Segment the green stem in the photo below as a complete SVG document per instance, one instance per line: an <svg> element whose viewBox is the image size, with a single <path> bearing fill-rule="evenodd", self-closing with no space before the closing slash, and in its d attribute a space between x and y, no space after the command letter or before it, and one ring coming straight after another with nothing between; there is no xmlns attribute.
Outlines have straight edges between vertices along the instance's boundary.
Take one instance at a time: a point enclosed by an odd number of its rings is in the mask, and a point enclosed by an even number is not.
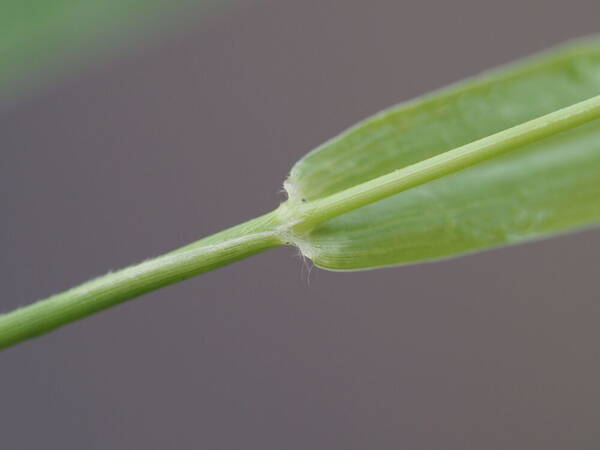
<svg viewBox="0 0 600 450"><path fill-rule="evenodd" d="M600 118L600 95L579 103L422 161L324 198L306 204L284 203L277 210L161 256L104 276L38 302L0 316L0 348L8 347L21 341L47 332L63 325L142 294L233 262L287 242L301 242L301 236L322 222L358 208L536 141Z"/></svg>
<svg viewBox="0 0 600 450"><path fill-rule="evenodd" d="M40 335L66 324L145 293L230 263L282 244L274 231L276 224L276 214L272 212L190 245L158 257L87 282L77 287L0 316L0 348L8 347L26 339Z"/></svg>

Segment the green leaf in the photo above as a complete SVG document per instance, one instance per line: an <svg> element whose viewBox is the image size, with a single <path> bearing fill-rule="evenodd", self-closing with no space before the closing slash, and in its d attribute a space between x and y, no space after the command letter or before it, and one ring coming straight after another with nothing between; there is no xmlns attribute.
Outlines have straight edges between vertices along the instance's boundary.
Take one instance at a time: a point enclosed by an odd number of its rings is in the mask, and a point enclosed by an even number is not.
<svg viewBox="0 0 600 450"><path fill-rule="evenodd" d="M330 141L298 162L285 184L290 198L271 212L158 257L109 274L0 316L0 348L7 347L137 296L283 244L295 244L320 267L337 270L361 269L431 260L529 240L600 224L600 40L582 41L383 112Z"/></svg>
<svg viewBox="0 0 600 450"><path fill-rule="evenodd" d="M511 152L326 221L309 231L299 239L299 247L317 266L335 270L362 269L432 260L545 237L571 230L594 226L600 222L600 122L596 121L528 145ZM496 70L422 98L389 109L363 122L311 152L294 166L285 184L291 206L311 203L402 168L600 94L600 40L596 38L579 41L518 63Z"/></svg>
<svg viewBox="0 0 600 450"><path fill-rule="evenodd" d="M99 50L120 47L137 37L140 31L175 19L200 8L215 4L225 0L187 0L175 2L168 0L3 0L0 15L0 28L2 35L0 42L0 96L10 99L24 89L28 90L53 75L64 71L64 65L88 56L91 52L96 57Z"/></svg>

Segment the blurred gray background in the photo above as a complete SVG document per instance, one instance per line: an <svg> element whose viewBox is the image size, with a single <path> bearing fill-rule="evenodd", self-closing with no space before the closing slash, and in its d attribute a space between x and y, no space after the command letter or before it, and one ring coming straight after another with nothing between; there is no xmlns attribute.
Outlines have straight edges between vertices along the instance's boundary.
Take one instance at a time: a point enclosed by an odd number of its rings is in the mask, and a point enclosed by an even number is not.
<svg viewBox="0 0 600 450"><path fill-rule="evenodd" d="M0 356L0 437L5 449L467 449L596 449L600 447L600 296L598 292L600 232L586 233L434 264L345 274L309 269L291 248L280 248L130 302L3 352ZM600 4L596 1L503 1L265 0L242 3L152 38L126 54L94 64L0 113L0 203L2 210L0 269L2 311L23 305L110 270L153 256L272 209L282 200L281 183L292 164L307 151L353 123L385 107L573 37L599 31Z"/></svg>

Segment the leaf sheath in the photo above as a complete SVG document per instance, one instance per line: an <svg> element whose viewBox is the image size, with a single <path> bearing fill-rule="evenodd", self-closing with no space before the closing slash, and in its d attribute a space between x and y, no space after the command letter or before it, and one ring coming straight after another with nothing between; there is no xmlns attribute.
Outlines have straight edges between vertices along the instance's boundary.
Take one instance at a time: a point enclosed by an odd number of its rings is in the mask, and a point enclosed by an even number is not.
<svg viewBox="0 0 600 450"><path fill-rule="evenodd" d="M219 234L210 239L203 240L175 251L103 276L66 291L0 316L0 348L8 347L22 341L48 332L61 326L143 294L247 257L281 244L281 242L273 230L275 214L270 213Z"/></svg>

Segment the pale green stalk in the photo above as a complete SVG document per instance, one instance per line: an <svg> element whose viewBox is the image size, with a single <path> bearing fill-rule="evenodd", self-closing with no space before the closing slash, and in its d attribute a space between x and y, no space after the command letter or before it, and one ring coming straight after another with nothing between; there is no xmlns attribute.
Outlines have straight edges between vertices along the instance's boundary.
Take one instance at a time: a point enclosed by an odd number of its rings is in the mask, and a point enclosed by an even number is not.
<svg viewBox="0 0 600 450"><path fill-rule="evenodd" d="M172 252L96 279L64 292L0 316L0 348L7 347L142 294L230 263L276 246L288 243L295 244L302 248L302 235L324 221L435 179L457 171L525 145L600 118L600 95L576 104L390 173L313 202L297 205L286 202L275 211Z"/></svg>
<svg viewBox="0 0 600 450"><path fill-rule="evenodd" d="M5 348L26 339L37 336L63 325L145 293L233 262L281 244L272 229L275 217L270 213L222 232L228 236L219 242L191 245L178 250L98 278L66 291L0 316L0 348Z"/></svg>

